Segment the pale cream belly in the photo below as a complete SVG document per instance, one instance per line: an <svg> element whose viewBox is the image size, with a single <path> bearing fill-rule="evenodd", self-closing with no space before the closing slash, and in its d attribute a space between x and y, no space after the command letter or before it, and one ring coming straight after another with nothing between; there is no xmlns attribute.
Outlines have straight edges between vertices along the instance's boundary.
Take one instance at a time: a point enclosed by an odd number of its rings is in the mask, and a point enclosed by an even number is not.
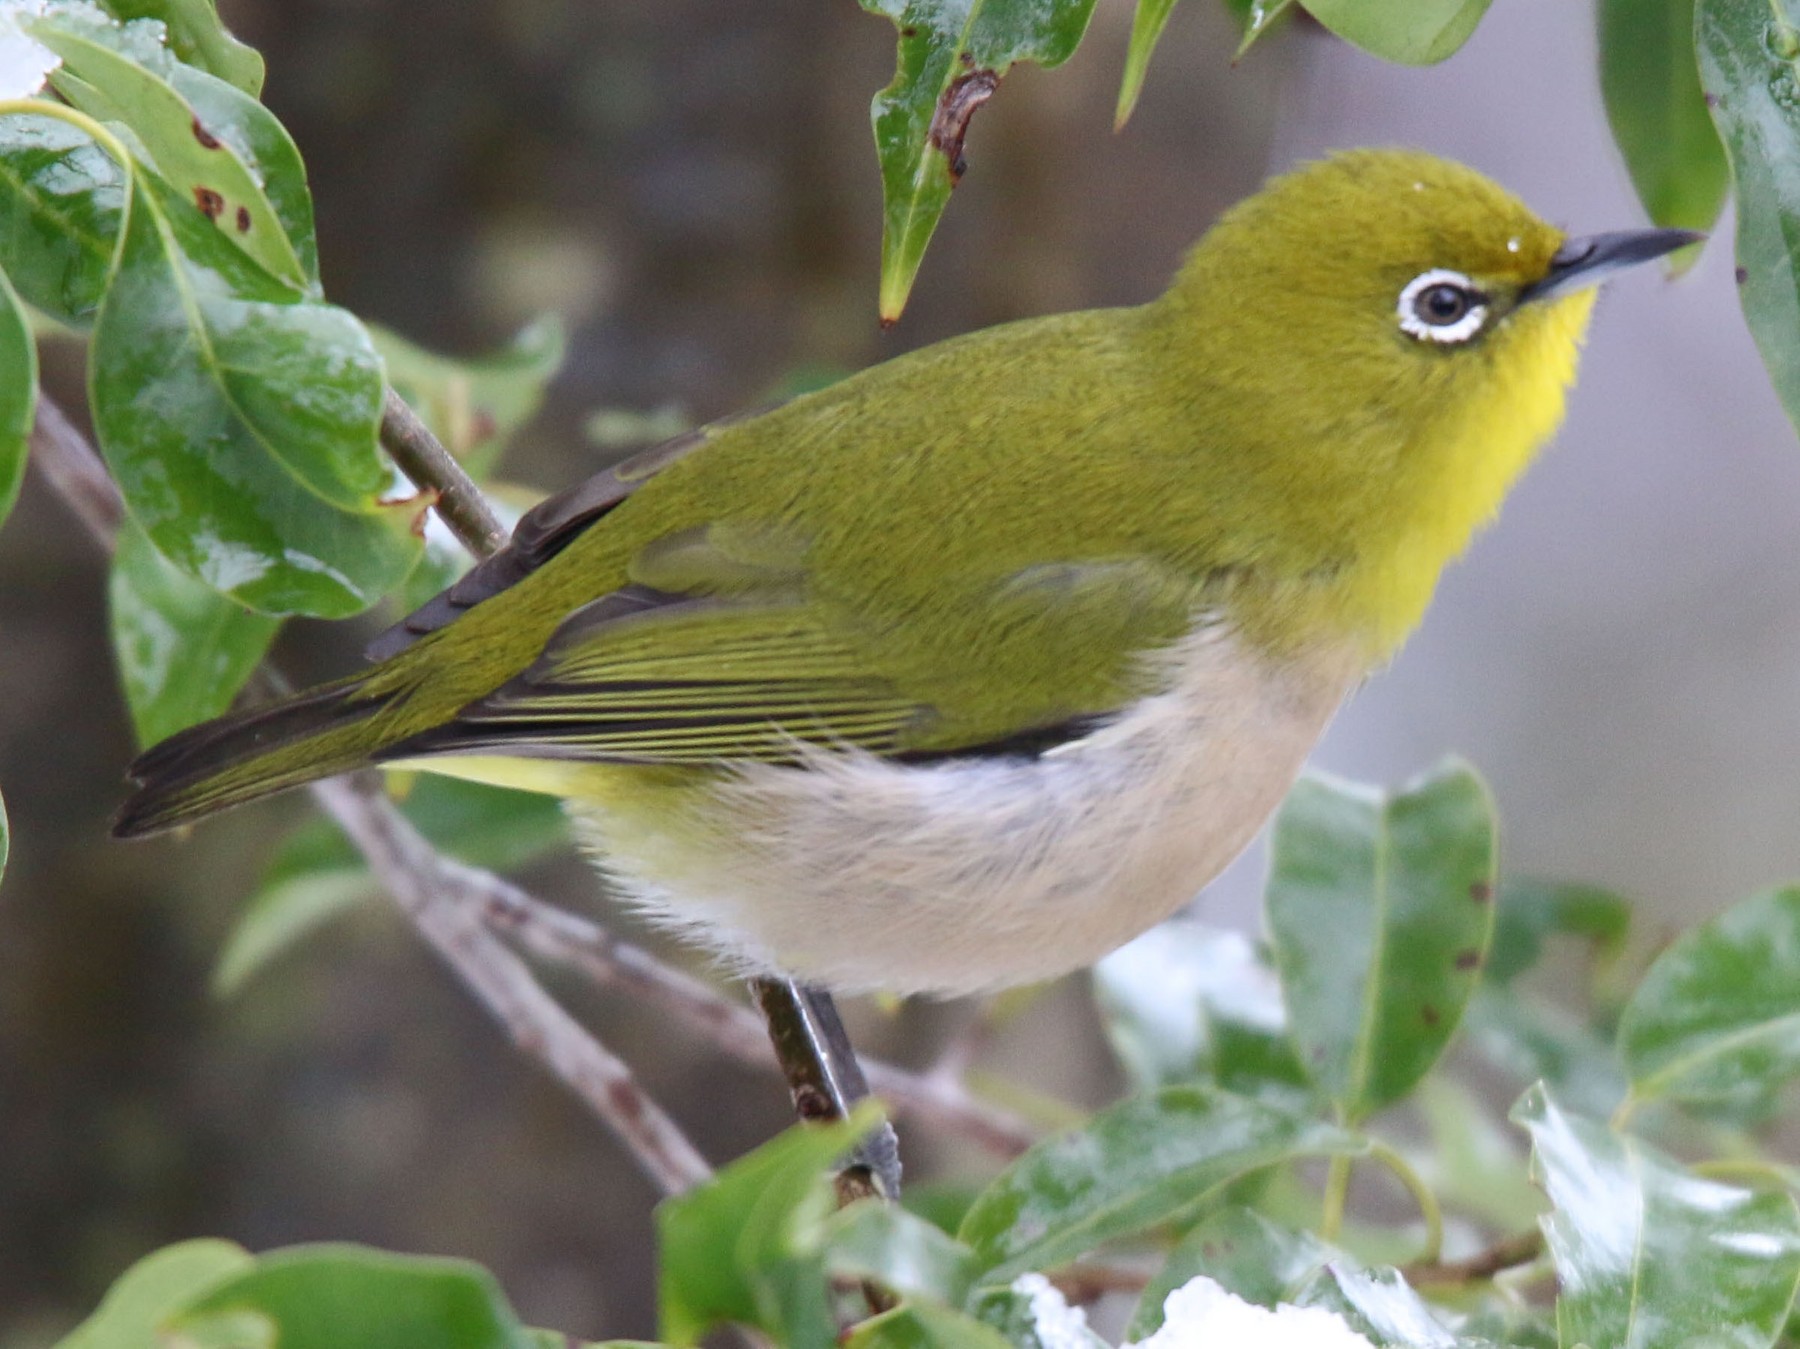
<svg viewBox="0 0 1800 1349"><path fill-rule="evenodd" d="M652 800L620 800L613 792L571 804L587 843L631 900L744 970L781 971L841 990L956 995L1046 979L1085 966L1180 908L1248 845L1287 789L1362 667L1344 650L1273 671L1218 630L1201 630L1157 658L1166 665L1165 691L1132 705L1104 729L1036 759L987 759L901 767L866 755L819 752L806 768L760 765Z"/></svg>

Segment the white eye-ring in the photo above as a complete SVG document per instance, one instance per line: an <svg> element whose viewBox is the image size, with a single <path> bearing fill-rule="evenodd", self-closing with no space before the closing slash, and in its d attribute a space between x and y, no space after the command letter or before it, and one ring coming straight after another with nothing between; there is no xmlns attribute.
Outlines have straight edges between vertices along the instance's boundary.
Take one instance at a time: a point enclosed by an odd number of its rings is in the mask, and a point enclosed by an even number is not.
<svg viewBox="0 0 1800 1349"><path fill-rule="evenodd" d="M1432 269L1416 277L1405 286L1399 296L1396 312L1402 330L1414 338L1441 344L1456 344L1468 341L1480 332L1488 317L1488 298L1466 275L1446 269Z"/></svg>

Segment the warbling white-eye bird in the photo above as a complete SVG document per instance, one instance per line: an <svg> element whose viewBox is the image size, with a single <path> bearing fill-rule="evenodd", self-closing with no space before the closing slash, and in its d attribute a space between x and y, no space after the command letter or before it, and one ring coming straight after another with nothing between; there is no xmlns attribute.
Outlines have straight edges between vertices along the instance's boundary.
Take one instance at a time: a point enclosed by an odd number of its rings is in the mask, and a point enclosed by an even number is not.
<svg viewBox="0 0 1800 1349"><path fill-rule="evenodd" d="M541 504L520 522L510 545L378 640L363 673L182 732L142 755L116 832L145 835L297 784L371 764L431 771L563 795L598 861L627 896L748 971L779 972L838 989L961 994L1048 978L1089 963L1180 908L1242 850L1271 813L1341 702L1418 624L1438 580L1559 422L1599 278L1700 237L1661 229L1570 239L1476 172L1417 152L1345 152L1275 179L1206 234L1164 295L1144 305L1030 319L939 342L772 410L677 438Z"/></svg>

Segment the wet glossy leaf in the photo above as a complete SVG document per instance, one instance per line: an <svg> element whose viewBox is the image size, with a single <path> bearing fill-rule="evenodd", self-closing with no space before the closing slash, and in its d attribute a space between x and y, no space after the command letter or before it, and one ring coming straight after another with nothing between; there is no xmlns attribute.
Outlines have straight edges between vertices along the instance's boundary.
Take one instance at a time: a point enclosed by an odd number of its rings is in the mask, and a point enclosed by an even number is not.
<svg viewBox="0 0 1800 1349"><path fill-rule="evenodd" d="M503 351L482 357L458 359L431 352L380 326L371 325L370 334L385 363L390 383L470 472L481 477L489 471L508 437L538 411L545 387L562 366L567 344L560 320L546 315L523 328Z"/></svg>
<svg viewBox="0 0 1800 1349"><path fill-rule="evenodd" d="M1109 1349L1109 1345L1087 1325L1084 1310L1071 1307L1042 1274L1031 1273L1014 1280L1012 1284L991 1286L978 1290L968 1309L979 1321L1000 1333L1005 1343L1021 1349Z"/></svg>
<svg viewBox="0 0 1800 1349"><path fill-rule="evenodd" d="M1795 0L1697 0L1697 47L1702 86L1711 102L1713 118L1731 162L1736 196L1736 248L1741 302L1749 326L1790 419L1800 426L1800 251L1790 242L1800 235L1800 37L1800 3Z"/></svg>
<svg viewBox="0 0 1800 1349"><path fill-rule="evenodd" d="M1149 63L1177 0L1137 0L1120 91L1115 112L1115 130L1123 127L1133 112L1141 94Z"/></svg>
<svg viewBox="0 0 1800 1349"><path fill-rule="evenodd" d="M1800 1216L1789 1193L1757 1193L1699 1178L1641 1141L1564 1111L1540 1086L1525 1094L1513 1117L1532 1134L1534 1176L1547 1191L1553 1210L1542 1222L1561 1285L1557 1314L1560 1342L1622 1349L1688 1349L1696 1345L1759 1349L1771 1344L1784 1323L1800 1276Z"/></svg>
<svg viewBox="0 0 1800 1349"><path fill-rule="evenodd" d="M434 1349L533 1349L531 1340L490 1273L468 1261L398 1255L347 1244L296 1247L258 1257L254 1267L227 1278L187 1304L168 1324L173 1335L206 1341L221 1326L263 1323L281 1349L339 1349L353 1345L430 1345Z"/></svg>
<svg viewBox="0 0 1800 1349"><path fill-rule="evenodd" d="M824 1236L827 1266L834 1276L871 1280L903 1296L923 1295L945 1303L961 1304L973 1278L973 1252L934 1225L896 1205L868 1199L850 1206L828 1220Z"/></svg>
<svg viewBox="0 0 1800 1349"><path fill-rule="evenodd" d="M110 270L124 202L125 171L80 130L56 119L34 116L0 117L0 264L26 301L51 317L75 327L86 326L98 305Z"/></svg>
<svg viewBox="0 0 1800 1349"><path fill-rule="evenodd" d="M215 0L105 0L106 9L120 19L156 18L167 24L169 44L182 61L228 82L251 96L260 95L264 79L264 63L260 54L231 35L219 20Z"/></svg>
<svg viewBox="0 0 1800 1349"><path fill-rule="evenodd" d="M1424 65L1441 61L1456 52L1471 36L1492 0L1302 0L1305 9L1336 35L1383 59L1407 65Z"/></svg>
<svg viewBox="0 0 1800 1349"><path fill-rule="evenodd" d="M1453 762L1394 795L1316 774L1303 778L1290 793L1274 823L1266 912L1294 1036L1307 1070L1352 1122L1405 1095L1436 1062L1456 1029L1485 959L1494 921L1495 822L1487 790L1469 767Z"/></svg>
<svg viewBox="0 0 1800 1349"><path fill-rule="evenodd" d="M1297 0L1246 0L1242 4L1233 6L1242 10L1241 20L1243 35L1233 59L1234 63L1242 58L1257 41L1295 11Z"/></svg>
<svg viewBox="0 0 1800 1349"><path fill-rule="evenodd" d="M1360 1270L1346 1263L1332 1263L1316 1271L1294 1295L1293 1305L1329 1309L1374 1344L1419 1349L1454 1349L1461 1342L1436 1316L1425 1302L1409 1287L1396 1269Z"/></svg>
<svg viewBox="0 0 1800 1349"><path fill-rule="evenodd" d="M340 617L366 609L405 575L420 550L409 510L378 504L391 475L376 446L382 395L381 364L360 325L343 310L303 300L259 269L154 175L140 170L128 212L119 270L97 317L90 359L90 391L98 438L133 513L166 558L213 587L264 612Z"/></svg>
<svg viewBox="0 0 1800 1349"><path fill-rule="evenodd" d="M1127 1342L1147 1338L1163 1324L1165 1298L1196 1276L1207 1276L1241 1299L1268 1308L1286 1300L1317 1269L1340 1254L1310 1234L1280 1227L1260 1214L1245 1208L1230 1208L1211 1215L1186 1234L1145 1288L1126 1334Z"/></svg>
<svg viewBox="0 0 1800 1349"><path fill-rule="evenodd" d="M0 270L0 525L4 523L14 504L22 482L27 459L28 442L35 415L38 373L35 342L28 320L4 272Z"/></svg>
<svg viewBox="0 0 1800 1349"><path fill-rule="evenodd" d="M971 116L992 96L1013 62L1028 61L1052 68L1073 53L1085 30L1096 0L859 0L865 10L891 18L900 32L895 79L873 99L872 117L883 182L884 213L879 314L886 323L899 318L926 247L964 167L964 142Z"/></svg>
<svg viewBox="0 0 1800 1349"><path fill-rule="evenodd" d="M1618 1041L1635 1099L1666 1098L1721 1108L1753 1108L1800 1074L1800 886L1759 893L1683 936L1660 956L1645 975L1624 1012Z"/></svg>
<svg viewBox="0 0 1800 1349"><path fill-rule="evenodd" d="M1095 993L1108 1037L1134 1085L1140 1090L1205 1077L1232 1091L1299 1103L1311 1092L1287 1031L1279 983L1272 967L1242 934L1179 919L1157 926L1100 962L1093 971Z"/></svg>
<svg viewBox="0 0 1800 1349"><path fill-rule="evenodd" d="M126 124L149 154L157 170L208 218L216 229L273 276L299 288L316 279L316 256L313 252L311 208L297 151L278 123L255 99L216 77L185 67L172 67L168 80L99 42L63 29L49 18L30 26L34 37L62 57L63 65L51 78L56 90L77 107L98 119ZM291 220L284 222L263 186L279 186ZM310 255L304 262L289 231L290 222Z"/></svg>
<svg viewBox="0 0 1800 1349"><path fill-rule="evenodd" d="M1600 74L1608 120L1639 197L1653 222L1661 226L1704 230L1710 228L1722 210L1729 187L1729 169L1701 89L1695 54L1694 0L1601 0L1599 7Z"/></svg>
<svg viewBox="0 0 1800 1349"><path fill-rule="evenodd" d="M57 1349L143 1349L157 1343L156 1331L170 1317L208 1289L254 1266L253 1256L232 1243L216 1240L192 1240L164 1248L138 1261L113 1284L94 1313L57 1345Z"/></svg>
<svg viewBox="0 0 1800 1349"><path fill-rule="evenodd" d="M173 567L157 551L140 529L129 525L121 534L109 581L109 617L115 659L139 744L144 747L227 710L267 651L281 621L246 608Z"/></svg>
<svg viewBox="0 0 1800 1349"><path fill-rule="evenodd" d="M829 1169L879 1118L865 1106L839 1125L794 1127L723 1170L708 1183L664 1202L656 1212L661 1265L659 1299L662 1336L678 1344L692 1344L711 1328L731 1321L775 1331L788 1349L832 1349L836 1340L821 1249L826 1220L834 1208Z"/></svg>
<svg viewBox="0 0 1800 1349"><path fill-rule="evenodd" d="M964 1314L926 1301L906 1305L859 1323L843 1342L843 1349L1018 1349L1015 1345L999 1332Z"/></svg>
<svg viewBox="0 0 1800 1349"><path fill-rule="evenodd" d="M1489 984L1504 984L1539 962L1546 939L1560 935L1587 941L1602 956L1613 954L1624 943L1630 927L1631 909L1627 901L1599 887L1508 878L1499 886L1493 942L1484 970Z"/></svg>
<svg viewBox="0 0 1800 1349"><path fill-rule="evenodd" d="M975 1251L985 1280L1003 1282L1025 1269L1048 1269L1112 1239L1136 1233L1172 1217L1239 1176L1291 1158L1363 1154L1367 1144L1357 1136L1308 1117L1213 1088L1191 1085L1171 1087L1125 1101L1097 1115L1084 1127L1038 1145L1014 1163L975 1200L957 1235Z"/></svg>

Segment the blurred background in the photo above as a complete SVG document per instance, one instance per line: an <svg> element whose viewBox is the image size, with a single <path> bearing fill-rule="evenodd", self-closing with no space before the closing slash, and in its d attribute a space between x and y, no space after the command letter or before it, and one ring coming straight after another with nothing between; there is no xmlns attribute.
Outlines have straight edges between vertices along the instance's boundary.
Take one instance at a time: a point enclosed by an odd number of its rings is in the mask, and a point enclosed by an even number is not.
<svg viewBox="0 0 1800 1349"><path fill-rule="evenodd" d="M545 489L570 483L618 455L583 431L602 408L713 418L812 372L848 370L966 329L1032 313L1148 298L1216 213L1277 167L1337 145L1404 142L1468 160L1581 232L1642 223L1602 119L1589 6L1561 0L1499 0L1465 51L1429 71L1388 67L1294 24L1230 67L1236 34L1215 0L1178 7L1131 125L1109 130L1130 7L1102 0L1086 43L1063 70L1017 69L975 121L964 178L897 330L874 323L880 198L866 106L893 69L893 28L845 0L472 0L223 0L227 21L268 58L267 97L309 159L327 288L334 300L438 349L475 355L547 309L567 323L570 355L539 419L513 446L504 476ZM527 1320L591 1337L652 1332L651 1189L600 1128L502 1038L389 911L370 904L292 953L229 1003L207 993L212 959L278 834L306 808L282 801L204 827L191 841L119 846L104 836L132 747L104 644L103 571L72 519L34 483L0 539L0 764L15 840L0 900L0 1349L47 1344L79 1318L126 1263L169 1240L214 1233L258 1248L329 1237L474 1258L494 1267ZM1717 244L1679 284L1633 273L1605 296L1567 428L1466 562L1450 573L1424 630L1342 715L1318 762L1350 776L1395 781L1454 751L1475 761L1497 791L1508 871L1604 883L1671 921L1690 921L1761 885L1800 875L1800 455L1737 314L1728 248ZM786 1122L783 1089L619 999L564 990L719 1162L748 1149ZM1118 1090L1086 996L1054 990L983 1049L981 1066L1088 1105ZM852 1009L862 1043L905 1062L926 1062L970 1012L954 1005ZM280 658L302 676L348 669L368 627L309 625L284 637ZM1209 920L1255 929L1260 859L1253 853L1199 902ZM602 907L592 877L566 860L531 872L534 887L584 911ZM906 1155L921 1180L992 1164L914 1130ZM79 353L52 351L46 378L69 406L79 402Z"/></svg>

